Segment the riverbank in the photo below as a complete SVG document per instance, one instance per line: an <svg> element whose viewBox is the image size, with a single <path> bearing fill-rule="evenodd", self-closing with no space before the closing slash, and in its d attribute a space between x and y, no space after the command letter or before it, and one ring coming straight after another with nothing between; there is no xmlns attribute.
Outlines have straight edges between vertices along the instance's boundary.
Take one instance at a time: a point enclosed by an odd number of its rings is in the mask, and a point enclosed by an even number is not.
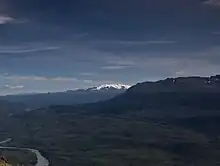
<svg viewBox="0 0 220 166"><path fill-rule="evenodd" d="M47 166L49 165L49 161L43 156L41 155L40 151L35 149L25 148L12 147L0 146L0 149L6 150L21 151L28 151L36 155L37 161L38 162L34 165L37 166ZM11 141L12 140L11 138L7 138L6 140L0 142L0 144L5 144Z"/></svg>

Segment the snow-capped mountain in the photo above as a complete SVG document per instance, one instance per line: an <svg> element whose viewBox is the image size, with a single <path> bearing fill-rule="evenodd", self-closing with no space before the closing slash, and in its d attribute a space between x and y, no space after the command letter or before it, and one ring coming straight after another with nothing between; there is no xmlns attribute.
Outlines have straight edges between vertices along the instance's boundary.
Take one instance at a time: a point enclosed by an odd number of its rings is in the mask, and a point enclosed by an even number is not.
<svg viewBox="0 0 220 166"><path fill-rule="evenodd" d="M105 85L101 85L96 87L89 88L86 90L93 91L108 90L126 90L130 88L132 86L121 84L103 84Z"/></svg>
<svg viewBox="0 0 220 166"><path fill-rule="evenodd" d="M23 103L29 107L30 108L39 108L54 105L71 105L78 104L91 103L106 100L113 98L118 95L123 93L130 87L129 85L117 84L104 84L106 85L101 85L99 86L86 89L70 90L63 92L46 93L38 94L15 95L4 96L0 97L0 100L6 100L12 102L16 102Z"/></svg>

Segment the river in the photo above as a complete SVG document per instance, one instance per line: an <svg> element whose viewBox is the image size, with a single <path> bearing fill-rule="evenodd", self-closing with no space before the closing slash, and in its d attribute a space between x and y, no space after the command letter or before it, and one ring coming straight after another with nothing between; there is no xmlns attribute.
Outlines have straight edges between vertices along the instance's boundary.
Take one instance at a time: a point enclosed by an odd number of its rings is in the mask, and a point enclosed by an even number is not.
<svg viewBox="0 0 220 166"><path fill-rule="evenodd" d="M26 150L30 151L36 155L37 159L37 164L34 166L49 166L49 161L43 156L42 155L39 151L39 150L28 148L24 148L12 147L0 146L0 149L4 149L19 150ZM9 138L8 138L5 140L0 142L0 144L4 144L9 142L13 139Z"/></svg>

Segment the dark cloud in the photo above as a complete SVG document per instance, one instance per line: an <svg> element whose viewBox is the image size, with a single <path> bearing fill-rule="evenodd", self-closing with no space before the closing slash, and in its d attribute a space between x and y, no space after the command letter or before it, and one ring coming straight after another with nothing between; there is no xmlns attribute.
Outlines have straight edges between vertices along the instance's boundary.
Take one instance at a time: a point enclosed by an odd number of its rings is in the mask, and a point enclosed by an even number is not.
<svg viewBox="0 0 220 166"><path fill-rule="evenodd" d="M14 18L20 19L19 18L31 20L32 24L29 25L29 29L25 32L36 38L43 35L38 34L39 29L46 36L43 38L63 38L63 36L67 37L73 30L85 33L89 33L94 36L99 38L106 39L129 40L144 39L147 37L154 37L153 41L160 36L169 35L173 36L188 33L199 33L200 31L204 31L220 24L219 17L210 11L203 9L202 1L194 0L126 0L92 0L31 0L8 0L6 1L2 1L2 6L7 6L4 10L6 14ZM14 33L7 29L8 33Z"/></svg>
<svg viewBox="0 0 220 166"><path fill-rule="evenodd" d="M203 2L205 5L209 5L215 7L220 7L220 0L207 0Z"/></svg>
<svg viewBox="0 0 220 166"><path fill-rule="evenodd" d="M200 2L197 0L165 0L167 1L159 0L112 0L114 1L106 0L58 0L12 0L8 0L7 3L9 14L16 15L16 17L30 17L35 20L42 21L55 25L71 26L79 26L84 29L94 30L98 27L104 31L102 32L115 31L131 31L132 29L136 29L144 31L146 27L160 30L159 25L163 25L168 23L173 26L178 26L176 23L179 23L179 26L188 26L190 24L198 24L201 20L200 16L202 13ZM171 26L163 27L164 28L171 28Z"/></svg>

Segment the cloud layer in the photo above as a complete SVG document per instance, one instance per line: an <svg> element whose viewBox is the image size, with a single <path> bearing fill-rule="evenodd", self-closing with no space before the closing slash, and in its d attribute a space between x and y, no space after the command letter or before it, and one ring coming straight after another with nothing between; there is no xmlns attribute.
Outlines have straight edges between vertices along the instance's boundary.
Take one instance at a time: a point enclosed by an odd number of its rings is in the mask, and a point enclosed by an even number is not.
<svg viewBox="0 0 220 166"><path fill-rule="evenodd" d="M49 46L49 47L33 48L27 49L29 48L25 49L20 48L22 49L12 49L14 48L10 49L5 49L0 47L0 54L20 54L29 53L40 52L49 51L61 49L59 47L55 47Z"/></svg>
<svg viewBox="0 0 220 166"><path fill-rule="evenodd" d="M25 87L22 85L13 85L15 86L11 85L4 85L5 90L6 89L13 90L19 89L23 89Z"/></svg>
<svg viewBox="0 0 220 166"><path fill-rule="evenodd" d="M79 80L77 78L67 77L51 77L35 76L32 75L28 76L12 75L6 75L5 74L4 79L11 80L22 81L20 80L33 81L65 81L63 82L68 81L75 81Z"/></svg>
<svg viewBox="0 0 220 166"><path fill-rule="evenodd" d="M2 17L0 14L0 26L2 24L6 24L11 22L14 21L14 18L7 16L2 15Z"/></svg>

